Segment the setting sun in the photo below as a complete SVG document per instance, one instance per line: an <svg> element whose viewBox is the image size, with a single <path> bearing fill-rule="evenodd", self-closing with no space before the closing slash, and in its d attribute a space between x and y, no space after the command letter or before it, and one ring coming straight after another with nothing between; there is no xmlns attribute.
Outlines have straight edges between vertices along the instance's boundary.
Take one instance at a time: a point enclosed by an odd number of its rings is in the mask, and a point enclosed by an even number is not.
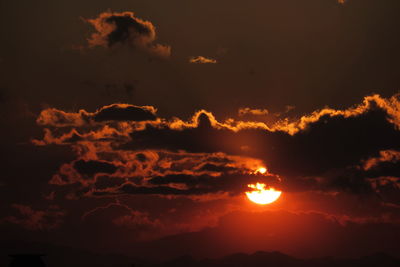
<svg viewBox="0 0 400 267"><path fill-rule="evenodd" d="M254 189L251 191L246 192L248 199L257 204L263 205L272 203L273 202L277 200L280 196L282 192L277 190L273 188L266 189L266 185L262 183L257 183L256 185L252 184L249 184L248 187Z"/></svg>
<svg viewBox="0 0 400 267"><path fill-rule="evenodd" d="M268 171L267 170L265 167L261 167L257 169L257 172L263 174L264 174Z"/></svg>

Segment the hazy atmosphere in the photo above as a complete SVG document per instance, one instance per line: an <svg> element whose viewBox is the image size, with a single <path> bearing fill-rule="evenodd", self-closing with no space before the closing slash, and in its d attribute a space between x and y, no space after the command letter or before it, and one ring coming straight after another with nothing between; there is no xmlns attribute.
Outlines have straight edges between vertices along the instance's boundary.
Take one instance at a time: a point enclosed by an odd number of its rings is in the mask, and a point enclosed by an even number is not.
<svg viewBox="0 0 400 267"><path fill-rule="evenodd" d="M0 0L0 121L1 125L0 224L0 266L9 266L13 255L40 254L47 266L137 266L158 264L164 266L398 266L400 254L400 75L400 1L394 0L229 0L112 0L56 0L20 1ZM316 260L330 256L329 265Z"/></svg>

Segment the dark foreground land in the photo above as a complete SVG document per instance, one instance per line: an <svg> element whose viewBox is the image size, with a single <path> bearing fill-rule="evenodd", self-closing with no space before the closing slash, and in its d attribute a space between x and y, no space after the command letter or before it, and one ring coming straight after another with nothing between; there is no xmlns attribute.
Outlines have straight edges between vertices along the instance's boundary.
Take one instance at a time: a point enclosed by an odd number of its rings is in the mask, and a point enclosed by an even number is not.
<svg viewBox="0 0 400 267"><path fill-rule="evenodd" d="M72 248L42 244L31 244L35 247L24 245L23 248L18 248L18 244L12 242L7 245L7 243L1 243L0 247L3 252L0 256L0 267L97 267L192 267L216 267L221 266L225 267L254 266L289 267L378 267L400 267L400 258L383 253L377 253L367 256L359 258L335 258L331 257L308 259L300 259L278 252L268 252L260 251L252 254L238 253L224 257L211 259L206 258L198 259L188 255L165 261L157 262L153 259L147 260L115 254L98 254ZM21 250L21 253L16 253L17 248Z"/></svg>
<svg viewBox="0 0 400 267"><path fill-rule="evenodd" d="M257 266L286 267L343 267L380 266L384 267L389 266L391 267L400 266L400 260L383 253L379 253L365 257L356 259L338 259L330 258L308 259L299 259L277 252L261 252L263 251L252 254L245 254L239 253L218 259L210 259L196 260L190 257L184 257L152 266L166 267L173 266L179 267L190 266L201 267L199 266L211 267L224 266L228 267L241 266Z"/></svg>

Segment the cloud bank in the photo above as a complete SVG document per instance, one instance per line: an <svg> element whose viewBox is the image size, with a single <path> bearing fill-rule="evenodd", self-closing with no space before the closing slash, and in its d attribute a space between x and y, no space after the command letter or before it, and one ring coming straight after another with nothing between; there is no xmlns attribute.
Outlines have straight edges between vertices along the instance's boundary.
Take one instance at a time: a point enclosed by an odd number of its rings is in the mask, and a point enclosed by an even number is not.
<svg viewBox="0 0 400 267"><path fill-rule="evenodd" d="M135 194L150 194L176 196L197 196L214 194L223 197L240 194L246 190L249 183L264 182L290 192L318 191L327 193L346 192L357 194L377 194L383 199L398 202L394 197L385 197L385 192L398 192L398 154L400 150L399 113L399 102L397 94L390 98L383 98L378 95L366 96L361 104L342 110L325 108L292 120L285 118L271 125L261 122L230 119L219 122L211 112L203 110L196 112L191 119L185 121L178 118L167 119L156 116L155 107L142 107L123 104L116 104L104 107L93 113L82 110L77 113L70 113L55 109L44 109L37 120L40 125L46 126L44 138L33 140L36 145L68 145L76 151L77 159L70 163L65 163L49 182L54 185L76 185L75 197ZM265 165L269 171L264 174L258 173L256 169Z"/></svg>

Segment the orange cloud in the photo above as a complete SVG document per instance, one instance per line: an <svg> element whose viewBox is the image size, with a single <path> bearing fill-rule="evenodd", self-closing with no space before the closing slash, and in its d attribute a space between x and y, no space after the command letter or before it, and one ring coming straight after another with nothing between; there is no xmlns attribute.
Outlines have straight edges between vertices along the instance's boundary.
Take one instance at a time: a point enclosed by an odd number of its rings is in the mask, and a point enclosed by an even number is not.
<svg viewBox="0 0 400 267"><path fill-rule="evenodd" d="M218 121L211 112L204 110L199 110L187 121L177 118L168 121L164 119L156 117L156 109L151 106L137 106L126 104L114 104L103 107L93 113L81 110L77 113L66 112L52 108L43 110L36 121L40 125L45 125L57 127L81 127L88 124L96 123L106 123L107 120L121 123L117 126L127 132L144 130L147 126L158 127L167 127L173 130L179 130L198 127L202 116L207 119L212 127L218 129L226 129L236 132L247 129L258 129L273 132L281 131L293 135L301 131L306 129L309 125L318 121L323 117L341 117L345 118L356 117L375 109L380 109L386 112L388 116L388 121L394 124L397 128L400 127L400 108L399 95L395 95L390 98L383 98L378 95L371 95L364 98L362 104L343 110L339 110L328 108L321 109L296 119L282 119L272 125L268 125L264 122L252 121L244 121L229 119L222 122ZM248 108L241 111L247 113L266 113L266 110L253 110Z"/></svg>
<svg viewBox="0 0 400 267"><path fill-rule="evenodd" d="M306 129L308 125L319 120L322 116L336 117L340 116L346 118L359 116L369 111L374 109L379 108L385 111L388 115L388 120L396 126L397 128L400 127L400 108L399 95L397 94L389 98L382 98L380 95L377 94L373 95L364 97L362 104L352 107L348 109L341 110L337 110L329 108L324 108L324 109L312 112L310 115L306 115L296 120L292 121L285 119L281 120L272 127L274 130L278 130L287 132L292 135L302 130Z"/></svg>
<svg viewBox="0 0 400 267"><path fill-rule="evenodd" d="M379 157L373 157L365 161L364 160L363 169L369 171L370 170L376 167L381 163L388 162L392 162L392 163L400 161L400 151L390 150L379 151Z"/></svg>
<svg viewBox="0 0 400 267"><path fill-rule="evenodd" d="M93 113L82 110L76 113L63 111L53 108L49 108L42 111L41 112L36 121L39 125L59 127L81 127L87 124L100 123L110 121L140 121L155 120L157 110L151 106L138 106L127 104L118 103L102 107Z"/></svg>
<svg viewBox="0 0 400 267"><path fill-rule="evenodd" d="M189 60L190 63L199 64L216 64L217 62L217 60L210 58L209 58L202 56L198 56L196 57L190 57Z"/></svg>
<svg viewBox="0 0 400 267"><path fill-rule="evenodd" d="M261 116L266 115L270 112L266 109L252 109L247 107L245 108L240 108L238 112L239 116L244 116L249 114L250 115L254 115Z"/></svg>
<svg viewBox="0 0 400 267"><path fill-rule="evenodd" d="M210 111L200 110L187 120L176 118L168 119L157 117L155 108L147 106L143 107L125 104L115 104L103 107L92 113L82 110L76 113L70 113L55 109L46 109L39 114L38 124L49 126L43 138L32 140L35 145L59 144L71 146L77 155L76 161L62 165L58 173L54 175L50 183L56 185L78 184L78 196L133 194L200 195L221 194L238 192L238 187L222 185L225 180L236 181L263 177L252 176L260 166L265 166L275 174L275 180L281 181L285 190L310 190L372 192L370 182L358 175L361 170L354 168L361 163L371 167L382 158L373 159L373 154L383 150L381 157L394 157L399 133L399 103L397 94L390 98L383 98L378 95L366 96L362 103L347 109L335 109L325 108L296 119L284 119L272 124L255 121L245 121L230 119L221 122ZM117 170L112 173L105 173L99 170L88 175L78 171L75 167L76 162L85 162L96 161L113 165ZM252 113L254 110L247 108L242 113ZM255 110L257 114L266 112L262 110ZM343 155L343 146L347 148ZM367 172L369 167L364 167Z"/></svg>

